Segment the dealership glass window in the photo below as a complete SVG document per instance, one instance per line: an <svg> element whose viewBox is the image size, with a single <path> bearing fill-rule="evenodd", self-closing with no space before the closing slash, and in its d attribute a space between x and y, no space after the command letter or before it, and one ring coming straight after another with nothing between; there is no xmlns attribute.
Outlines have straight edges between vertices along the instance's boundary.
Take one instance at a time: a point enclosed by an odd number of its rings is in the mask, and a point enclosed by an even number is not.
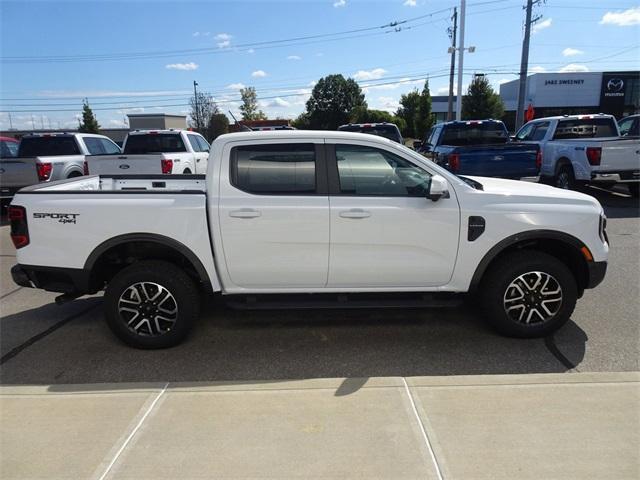
<svg viewBox="0 0 640 480"><path fill-rule="evenodd" d="M236 187L248 193L278 195L313 194L316 189L316 164L314 144L268 144L233 147L231 155L231 183Z"/></svg>
<svg viewBox="0 0 640 480"><path fill-rule="evenodd" d="M404 159L387 151L375 148L355 145L336 145L336 155L341 193L347 195L378 196L399 196L424 197L428 192L432 175Z"/></svg>

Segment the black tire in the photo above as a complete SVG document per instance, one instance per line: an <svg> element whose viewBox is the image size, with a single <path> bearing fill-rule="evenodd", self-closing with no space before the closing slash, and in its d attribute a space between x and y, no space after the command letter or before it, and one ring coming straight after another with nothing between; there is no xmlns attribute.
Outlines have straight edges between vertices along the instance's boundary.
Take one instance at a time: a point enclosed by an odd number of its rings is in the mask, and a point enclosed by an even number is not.
<svg viewBox="0 0 640 480"><path fill-rule="evenodd" d="M562 164L559 168L554 177L553 181L553 185L558 188L572 190L576 188L576 184L574 172L572 166L568 164Z"/></svg>
<svg viewBox="0 0 640 480"><path fill-rule="evenodd" d="M628 189L631 196L635 198L638 198L640 193L639 189L640 185L639 183L629 183L628 185Z"/></svg>
<svg viewBox="0 0 640 480"><path fill-rule="evenodd" d="M482 280L480 292L484 314L489 324L502 334L507 336L525 338L544 337L557 330L568 321L575 307L578 295L576 280L566 265L556 258L542 252L530 250L524 250L507 254L492 264ZM527 288L534 286L537 277L543 282L550 276L549 283L545 283L539 290ZM526 295L522 294L522 303L517 300L522 290L526 290ZM522 309L517 307L518 302L524 305ZM534 313L539 310L543 315ZM561 288L557 295L557 286ZM508 307L512 312L507 312Z"/></svg>
<svg viewBox="0 0 640 480"><path fill-rule="evenodd" d="M110 328L119 339L131 346L143 349L155 349L171 347L177 345L186 337L199 314L200 296L194 281L181 269L172 263L156 260L144 260L133 264L119 272L108 284L104 298L105 317ZM161 295L153 302L155 294ZM145 318L145 314L150 314L150 319ZM161 292L168 292L168 296Z"/></svg>
<svg viewBox="0 0 640 480"><path fill-rule="evenodd" d="M67 179L76 178L84 175L83 174L83 173L77 171L73 171L68 175Z"/></svg>

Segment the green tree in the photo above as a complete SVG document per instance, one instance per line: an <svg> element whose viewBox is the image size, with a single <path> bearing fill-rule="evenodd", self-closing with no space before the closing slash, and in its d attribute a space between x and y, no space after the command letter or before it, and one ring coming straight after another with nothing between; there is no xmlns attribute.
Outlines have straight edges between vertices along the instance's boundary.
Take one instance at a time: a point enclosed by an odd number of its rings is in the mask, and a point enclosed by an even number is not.
<svg viewBox="0 0 640 480"><path fill-rule="evenodd" d="M90 107L87 99L85 98L83 102L82 121L79 121L78 131L82 133L99 133L100 129L100 126L95 116Z"/></svg>
<svg viewBox="0 0 640 480"><path fill-rule="evenodd" d="M258 108L257 95L254 87L248 87L240 89L242 104L239 108L242 114L243 120L247 121L256 120L263 120L267 119L266 115Z"/></svg>
<svg viewBox="0 0 640 480"><path fill-rule="evenodd" d="M386 111L371 109L361 106L352 109L349 122L354 123L381 123L386 122L395 124L403 133L406 129L406 123L404 119L398 116L392 114Z"/></svg>
<svg viewBox="0 0 640 480"><path fill-rule="evenodd" d="M406 94L402 94L399 102L401 106L396 112L396 116L402 118L405 123L405 128L401 131L404 137L417 138L416 131L416 122L418 115L418 111L420 99L420 94L416 88L414 90Z"/></svg>
<svg viewBox="0 0 640 480"><path fill-rule="evenodd" d="M310 119L308 113L304 112L297 117L297 118L292 121L292 126L298 129L302 130L311 129Z"/></svg>
<svg viewBox="0 0 640 480"><path fill-rule="evenodd" d="M504 105L499 95L492 88L487 78L483 75L476 75L468 88L467 93L462 100L462 118L466 120L475 119L490 119L488 118L498 119L502 117L504 113Z"/></svg>
<svg viewBox="0 0 640 480"><path fill-rule="evenodd" d="M204 92L198 92L196 97L195 95L190 98L190 103L189 126L197 132L206 136L209 128L209 123L212 116L219 113L219 109L211 94Z"/></svg>
<svg viewBox="0 0 640 480"><path fill-rule="evenodd" d="M422 139L426 136L426 134L434 123L434 119L432 113L432 102L430 93L428 80L426 80L422 91L419 98L417 113L415 123L415 138Z"/></svg>
<svg viewBox="0 0 640 480"><path fill-rule="evenodd" d="M221 135L229 132L229 121L226 115L218 112L213 114L210 118L208 125L206 138L211 142Z"/></svg>
<svg viewBox="0 0 640 480"><path fill-rule="evenodd" d="M309 126L314 129L335 130L338 126L348 123L352 110L357 107L367 107L364 95L359 85L351 78L345 79L341 74L330 75L320 79L313 89L310 97L306 104L306 112L308 116Z"/></svg>

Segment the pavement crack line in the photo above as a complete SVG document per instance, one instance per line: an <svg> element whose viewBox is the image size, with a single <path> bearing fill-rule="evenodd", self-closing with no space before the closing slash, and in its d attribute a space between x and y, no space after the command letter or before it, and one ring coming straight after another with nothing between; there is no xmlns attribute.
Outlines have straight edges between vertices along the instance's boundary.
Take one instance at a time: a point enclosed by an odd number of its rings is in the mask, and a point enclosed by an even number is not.
<svg viewBox="0 0 640 480"><path fill-rule="evenodd" d="M57 330L69 322L85 314L99 305L93 305L56 323L47 329L31 337L27 340L14 348L0 358L0 365L2 365L16 356L30 346L41 340Z"/></svg>
<svg viewBox="0 0 640 480"><path fill-rule="evenodd" d="M111 461L103 473L98 480L104 480L109 473L124 450L140 428L159 400L167 390L169 383L167 382L152 402L143 415L137 424L130 433L116 453Z"/></svg>
<svg viewBox="0 0 640 480"><path fill-rule="evenodd" d="M16 292L21 290L24 287L17 287L17 288L6 293L1 296L0 295L0 299L3 299Z"/></svg>
<svg viewBox="0 0 640 480"><path fill-rule="evenodd" d="M405 377L401 377L403 382L405 391L411 403L412 409L421 431L423 439L427 447L429 452L436 471L438 480L443 480L442 473L427 433L425 429L424 425L418 413L416 405L410 390L406 381Z"/></svg>

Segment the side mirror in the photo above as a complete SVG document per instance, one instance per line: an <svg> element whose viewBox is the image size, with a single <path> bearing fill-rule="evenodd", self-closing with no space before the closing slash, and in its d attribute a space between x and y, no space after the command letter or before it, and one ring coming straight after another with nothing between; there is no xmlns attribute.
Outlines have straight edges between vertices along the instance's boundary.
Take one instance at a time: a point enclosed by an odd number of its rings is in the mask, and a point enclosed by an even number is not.
<svg viewBox="0 0 640 480"><path fill-rule="evenodd" d="M443 177L439 175L434 175L431 179L431 181L427 198L435 202L442 198L449 198L448 185L447 180Z"/></svg>
<svg viewBox="0 0 640 480"><path fill-rule="evenodd" d="M414 140L413 143L413 148L414 150L418 150L422 145L422 141L418 140Z"/></svg>

